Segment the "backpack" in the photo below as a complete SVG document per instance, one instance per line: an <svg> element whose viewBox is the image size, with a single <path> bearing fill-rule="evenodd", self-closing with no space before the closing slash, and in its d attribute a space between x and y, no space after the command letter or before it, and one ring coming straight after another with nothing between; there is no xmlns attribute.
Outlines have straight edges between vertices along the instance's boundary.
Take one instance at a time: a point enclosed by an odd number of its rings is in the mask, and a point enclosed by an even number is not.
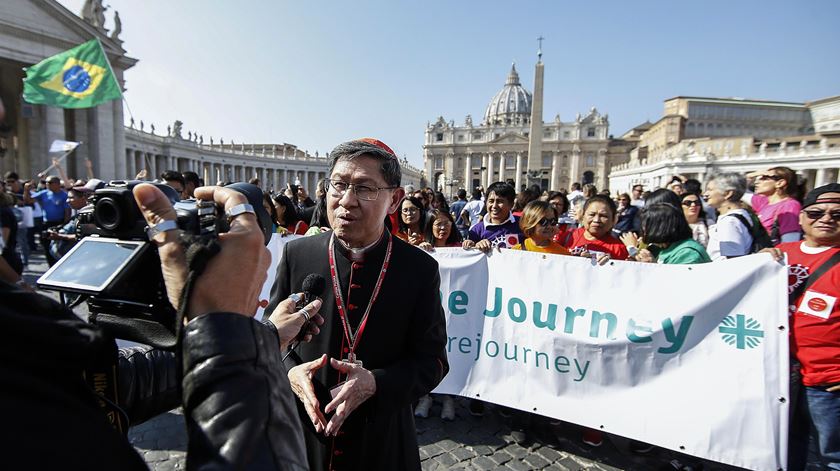
<svg viewBox="0 0 840 471"><path fill-rule="evenodd" d="M752 211L748 211L753 224L751 224L740 214L733 213L731 215L739 220L748 230L752 238L749 254L754 254L766 248L770 248L774 247L772 239L757 217Z"/></svg>

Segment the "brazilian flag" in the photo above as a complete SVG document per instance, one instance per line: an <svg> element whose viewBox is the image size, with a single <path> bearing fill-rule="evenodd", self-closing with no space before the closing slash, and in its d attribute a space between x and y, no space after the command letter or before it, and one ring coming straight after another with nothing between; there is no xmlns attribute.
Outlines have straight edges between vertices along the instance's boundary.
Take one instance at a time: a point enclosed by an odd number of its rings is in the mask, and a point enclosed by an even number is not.
<svg viewBox="0 0 840 471"><path fill-rule="evenodd" d="M102 47L96 38L69 50L48 58L26 69L23 97L26 102L34 104L42 104L65 108L84 108L93 107L110 100L121 98L122 93Z"/></svg>

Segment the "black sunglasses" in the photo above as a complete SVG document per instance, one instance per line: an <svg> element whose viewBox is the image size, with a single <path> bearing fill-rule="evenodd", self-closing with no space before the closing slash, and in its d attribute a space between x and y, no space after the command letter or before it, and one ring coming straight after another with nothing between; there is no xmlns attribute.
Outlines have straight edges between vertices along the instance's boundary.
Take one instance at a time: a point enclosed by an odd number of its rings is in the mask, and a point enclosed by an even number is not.
<svg viewBox="0 0 840 471"><path fill-rule="evenodd" d="M540 225L544 227L548 227L552 226L557 225L558 219L556 218L543 218L537 223Z"/></svg>
<svg viewBox="0 0 840 471"><path fill-rule="evenodd" d="M683 202L682 200L682 205L687 207L696 206L701 206L701 202L698 200L684 200Z"/></svg>
<svg viewBox="0 0 840 471"><path fill-rule="evenodd" d="M761 174L763 175L758 175L756 178L757 181L767 180L771 180L778 181L784 178L782 176L774 175L767 175Z"/></svg>
<svg viewBox="0 0 840 471"><path fill-rule="evenodd" d="M836 210L832 211L815 209L807 209L802 211L804 212L807 218L815 221L821 219L827 212L831 219L836 222L840 222L840 210Z"/></svg>

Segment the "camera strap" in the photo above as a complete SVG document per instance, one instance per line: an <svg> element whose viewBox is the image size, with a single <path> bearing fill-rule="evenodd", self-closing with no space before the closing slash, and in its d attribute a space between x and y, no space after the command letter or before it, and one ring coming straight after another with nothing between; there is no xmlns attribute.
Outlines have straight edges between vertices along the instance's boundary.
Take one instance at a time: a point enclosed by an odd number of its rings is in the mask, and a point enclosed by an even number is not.
<svg viewBox="0 0 840 471"><path fill-rule="evenodd" d="M117 385L117 363L118 359L116 342L113 338L109 337L105 340L107 352L103 355L96 355L89 366L83 372L83 379L96 397L97 402L109 423L121 434L126 435L130 426L127 414L119 405Z"/></svg>
<svg viewBox="0 0 840 471"><path fill-rule="evenodd" d="M188 311L191 295L197 280L203 273L211 259L221 251L221 246L218 240L214 237L198 237L190 243L186 251L186 260L188 268L188 273L186 281L182 291L176 317L175 328L176 337L180 340L183 327L183 322L185 315Z"/></svg>

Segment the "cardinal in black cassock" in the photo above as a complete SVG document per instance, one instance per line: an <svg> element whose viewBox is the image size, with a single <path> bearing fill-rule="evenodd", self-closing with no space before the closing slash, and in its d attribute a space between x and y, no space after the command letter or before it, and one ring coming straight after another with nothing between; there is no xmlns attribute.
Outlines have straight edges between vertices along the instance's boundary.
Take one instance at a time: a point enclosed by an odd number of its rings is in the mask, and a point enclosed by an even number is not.
<svg viewBox="0 0 840 471"><path fill-rule="evenodd" d="M300 291L305 277L313 273L322 275L327 281L320 313L325 321L312 341L298 346L299 361L287 360L287 369L299 363L317 360L324 354L333 359L358 361L375 378L375 392L349 415L334 437L318 433L298 398L311 470L333 469L398 470L421 469L412 403L438 385L448 371L445 319L439 296L440 281L437 262L424 251L393 236L382 224L384 214L398 206L403 190L386 186L379 172L381 161L370 154L376 154L376 147L391 150L376 140L373 144L368 154L359 151L347 158L334 157L330 178L335 185L328 188L328 215L334 231L295 240L285 245L267 312L292 294ZM313 383L320 383L324 391L334 388L347 378L328 363L314 373ZM364 230L374 234L373 242L361 247L346 243ZM381 214L369 212L375 203L382 205ZM330 398L327 393L319 405L322 410ZM363 200L373 196L391 198L387 200ZM354 140L351 145L364 148L365 144ZM333 150L337 156L346 143ZM354 183L368 188L350 188ZM362 225L376 221L372 227Z"/></svg>

